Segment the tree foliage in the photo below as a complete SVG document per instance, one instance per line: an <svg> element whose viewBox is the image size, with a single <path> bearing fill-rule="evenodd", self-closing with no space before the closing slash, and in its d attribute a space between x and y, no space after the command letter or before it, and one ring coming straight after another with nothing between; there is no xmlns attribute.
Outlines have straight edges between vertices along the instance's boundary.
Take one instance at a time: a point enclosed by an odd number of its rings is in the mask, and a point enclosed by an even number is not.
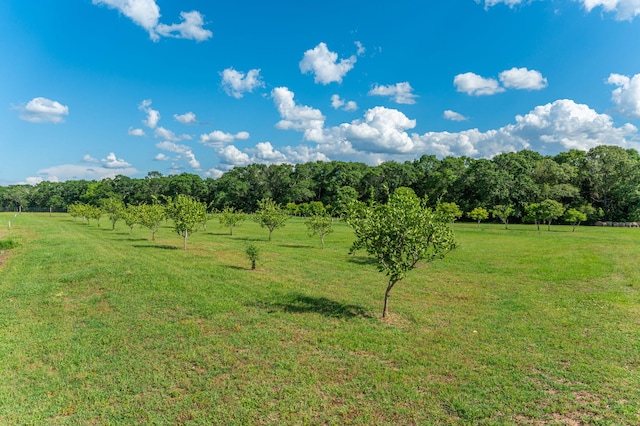
<svg viewBox="0 0 640 426"><path fill-rule="evenodd" d="M356 239L349 252L364 250L376 259L380 273L384 272L389 277L384 300L383 317L388 316L388 299L391 291L397 282L401 280L421 261L429 262L435 259L442 258L455 247L454 234L449 219L427 207L425 199L419 199L412 190L401 188L394 192L386 204L375 203L370 205L360 202L354 203L347 217L347 223L353 228Z"/></svg>
<svg viewBox="0 0 640 426"><path fill-rule="evenodd" d="M305 221L310 236L319 236L321 240L321 246L324 250L324 242L325 236L333 232L332 218L330 216L326 215L317 214L310 217Z"/></svg>
<svg viewBox="0 0 640 426"><path fill-rule="evenodd" d="M225 207L218 215L220 225L229 228L230 235L233 235L233 229L240 224L246 220L246 215L232 207Z"/></svg>
<svg viewBox="0 0 640 426"><path fill-rule="evenodd" d="M467 217L468 217L473 220L477 221L478 228L480 225L480 221L488 219L489 215L489 213L485 208L481 207L476 207L471 211L467 213Z"/></svg>
<svg viewBox="0 0 640 426"><path fill-rule="evenodd" d="M179 194L175 199L171 199L168 205L167 210L169 217L174 221L174 230L183 237L183 249L187 250L187 240L190 235L197 230L198 226L203 223L206 216L206 206L194 198L190 196Z"/></svg>
<svg viewBox="0 0 640 426"><path fill-rule="evenodd" d="M138 222L143 226L149 229L152 233L152 240L155 240L155 235L159 228L162 222L167 216L167 212L164 206L155 202L154 204L143 204L138 207Z"/></svg>
<svg viewBox="0 0 640 426"><path fill-rule="evenodd" d="M278 204L270 198L264 198L258 202L258 209L254 215L254 219L262 228L266 227L269 231L269 235L268 240L271 241L271 235L274 230L285 226L286 221L289 219L289 214Z"/></svg>

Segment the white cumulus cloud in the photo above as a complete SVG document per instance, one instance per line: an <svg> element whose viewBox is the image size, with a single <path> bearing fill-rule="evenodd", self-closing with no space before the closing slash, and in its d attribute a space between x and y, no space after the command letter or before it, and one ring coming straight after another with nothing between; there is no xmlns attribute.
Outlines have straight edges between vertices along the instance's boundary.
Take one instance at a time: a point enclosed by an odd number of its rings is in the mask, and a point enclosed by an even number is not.
<svg viewBox="0 0 640 426"><path fill-rule="evenodd" d="M510 7L523 3L523 0L483 0L485 1L480 0L476 0L477 3L484 3L486 9L487 8L497 5L498 4L504 4Z"/></svg>
<svg viewBox="0 0 640 426"><path fill-rule="evenodd" d="M457 91L466 93L469 95L477 96L484 95L492 95L503 92L506 90L499 85L498 81L492 78L486 78L471 72L466 72L468 73L459 74L454 77L454 85Z"/></svg>
<svg viewBox="0 0 640 426"><path fill-rule="evenodd" d="M190 12L181 12L180 15L182 19L182 23L168 25L164 24L160 24L154 29L158 34L166 37L170 37L186 39L190 39L198 41L205 41L213 36L212 32L203 28L204 20L201 14L197 11L192 11Z"/></svg>
<svg viewBox="0 0 640 426"><path fill-rule="evenodd" d="M117 157L114 152L110 152L106 158L101 159L101 163L108 169L121 169L131 167L131 164L122 159Z"/></svg>
<svg viewBox="0 0 640 426"><path fill-rule="evenodd" d="M465 121L469 118L457 112L450 110L445 110L443 114L443 118L453 121Z"/></svg>
<svg viewBox="0 0 640 426"><path fill-rule="evenodd" d="M200 143L206 146L213 147L219 147L225 144L233 142L236 140L244 140L249 139L250 135L248 132L244 131L239 132L235 134L228 133L218 130L216 130L207 134L202 134L200 137Z"/></svg>
<svg viewBox="0 0 640 426"><path fill-rule="evenodd" d="M634 118L640 118L640 73L630 77L618 74L610 74L610 75L606 82L619 87L612 91L612 101L616 104L618 109L621 113Z"/></svg>
<svg viewBox="0 0 640 426"><path fill-rule="evenodd" d="M171 141L176 142L182 140L189 140L193 138L187 134L177 135L172 131L165 128L161 126L155 129L154 133L156 138L159 138L167 141Z"/></svg>
<svg viewBox="0 0 640 426"><path fill-rule="evenodd" d="M64 122L64 116L69 115L69 107L61 104L61 103L42 97L36 97L23 106L13 108L20 111L20 119L35 123L43 123L47 122L59 124Z"/></svg>
<svg viewBox="0 0 640 426"><path fill-rule="evenodd" d="M315 48L308 50L304 53L303 58L299 64L300 69L303 74L310 73L314 73L314 82L326 85L332 82L342 82L343 77L353 68L357 59L355 55L345 59L338 60L338 54L330 51L325 43L321 42Z"/></svg>
<svg viewBox="0 0 640 426"><path fill-rule="evenodd" d="M595 7L601 7L606 12L611 12L615 13L615 19L620 21L631 20L638 15L640 15L640 1L636 0L578 0L588 12L592 11Z"/></svg>
<svg viewBox="0 0 640 426"><path fill-rule="evenodd" d="M367 93L372 96L385 96L393 98L394 101L399 104L416 104L415 98L418 96L413 93L413 89L408 82L401 82L394 85L376 85Z"/></svg>
<svg viewBox="0 0 640 426"><path fill-rule="evenodd" d="M500 80L505 88L521 89L528 90L540 90L548 86L547 80L539 71L533 70L529 70L526 68L515 68L501 72L499 76Z"/></svg>
<svg viewBox="0 0 640 426"><path fill-rule="evenodd" d="M191 168L195 170L200 170L200 162L196 158L190 146L175 143L167 141L164 141L156 144L156 148L166 151L178 154L178 159L186 161Z"/></svg>
<svg viewBox="0 0 640 426"><path fill-rule="evenodd" d="M137 128L131 128L131 126L128 130L128 135L139 137L147 136L143 129Z"/></svg>
<svg viewBox="0 0 640 426"><path fill-rule="evenodd" d="M147 127L152 129L156 127L161 117L159 111L155 110L151 108L152 101L150 99L144 100L139 104L138 109L146 113L147 118L141 122Z"/></svg>
<svg viewBox="0 0 640 426"><path fill-rule="evenodd" d="M152 159L155 161L169 161L171 158L165 154L161 153L159 153Z"/></svg>
<svg viewBox="0 0 640 426"><path fill-rule="evenodd" d="M188 112L180 115L176 114L173 115L173 116L175 120L183 124L188 125L197 124L198 122L196 115L192 112Z"/></svg>
<svg viewBox="0 0 640 426"><path fill-rule="evenodd" d="M231 67L221 71L222 81L222 86L227 94L236 98L239 99L243 97L245 93L250 92L257 88L266 86L265 85L260 76L260 69L251 69L245 74L244 72L238 71Z"/></svg>
<svg viewBox="0 0 640 426"><path fill-rule="evenodd" d="M204 20L199 11L183 12L179 13L183 22L176 24L167 25L158 22L161 16L160 9L155 0L92 0L92 4L101 6L103 5L118 11L146 30L153 41L158 41L161 36L188 39L199 41L207 40L213 36L212 32L203 28L204 24Z"/></svg>
<svg viewBox="0 0 640 426"><path fill-rule="evenodd" d="M342 109L345 111L354 111L358 109L357 103L354 101L347 101L341 98L338 94L334 94L331 98L331 104L334 109Z"/></svg>
<svg viewBox="0 0 640 426"><path fill-rule="evenodd" d="M276 124L276 128L283 130L291 130L302 131L306 140L317 142L321 142L323 137L323 130L325 118L320 110L307 106L297 105L294 100L294 93L285 87L279 87L272 90L272 97L282 119Z"/></svg>

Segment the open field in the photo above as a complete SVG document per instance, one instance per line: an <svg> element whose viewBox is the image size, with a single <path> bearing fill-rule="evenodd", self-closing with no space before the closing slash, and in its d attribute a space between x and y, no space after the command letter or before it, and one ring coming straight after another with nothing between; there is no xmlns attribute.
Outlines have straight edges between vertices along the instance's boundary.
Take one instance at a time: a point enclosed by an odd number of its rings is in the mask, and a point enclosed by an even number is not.
<svg viewBox="0 0 640 426"><path fill-rule="evenodd" d="M321 251L319 238L308 237L301 219L293 219L267 243L267 231L248 221L229 234L214 221L190 238L185 252L180 237L165 226L152 242L149 230L136 228L131 236L124 224L86 225L65 215L0 214L0 239L10 236L21 245L0 257L0 424L635 424L640 423L640 230L634 229L580 227L573 234L570 227L557 226L537 232L533 225L494 225L456 224L459 247L444 259L415 270L393 290L388 321L380 320L386 279L364 255L348 256L352 232L340 222ZM255 238L263 256L254 272L244 253L245 244Z"/></svg>

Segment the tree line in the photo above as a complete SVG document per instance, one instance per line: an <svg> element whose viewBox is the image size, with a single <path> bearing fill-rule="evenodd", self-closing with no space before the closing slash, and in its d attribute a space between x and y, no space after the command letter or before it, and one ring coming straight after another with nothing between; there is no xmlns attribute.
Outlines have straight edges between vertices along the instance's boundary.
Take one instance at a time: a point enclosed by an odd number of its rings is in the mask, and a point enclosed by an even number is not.
<svg viewBox="0 0 640 426"><path fill-rule="evenodd" d="M419 198L426 198L428 207L434 208L445 203L455 203L461 211L469 213L476 209L491 211L498 206L510 209L509 216L512 221L542 220L541 205L551 208L547 200L558 202L566 211L571 209L587 213L589 221L640 221L640 156L636 150L602 145L586 151L573 149L553 156L546 156L530 150L500 154L490 159L475 159L468 157L447 157L440 159L433 155L425 155L415 160L401 163L390 161L372 167L363 163L336 161L273 165L255 164L233 168L216 180L189 173L165 176L158 172L149 172L145 178L132 178L120 175L99 181L73 180L62 182L41 182L36 185L13 185L0 187L0 209L12 211L35 209L65 210L74 203L101 206L105 199L116 198L126 205L151 205L159 197L175 198L179 195L189 196L206 205L211 212L232 208L240 212L252 213L258 210L260 200L270 199L280 206L287 206L292 214L311 215L321 205L337 217L354 200L386 203L395 190L402 187L411 188ZM477 220L467 214L462 219Z"/></svg>

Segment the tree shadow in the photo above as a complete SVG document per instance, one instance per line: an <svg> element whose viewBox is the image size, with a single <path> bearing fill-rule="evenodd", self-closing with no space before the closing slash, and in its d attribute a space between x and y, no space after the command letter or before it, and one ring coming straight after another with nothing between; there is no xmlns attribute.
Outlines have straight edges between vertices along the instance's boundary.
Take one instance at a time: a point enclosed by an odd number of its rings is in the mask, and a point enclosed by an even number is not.
<svg viewBox="0 0 640 426"><path fill-rule="evenodd" d="M346 319L357 318L370 318L373 316L368 314L362 306L337 302L323 297L312 297L297 293L291 293L282 297L282 301L272 302L257 302L255 306L265 309L269 312L280 311L290 313L315 313L332 318L342 318Z"/></svg>
<svg viewBox="0 0 640 426"><path fill-rule="evenodd" d="M280 247L290 248L301 249L309 249L314 247L310 245L304 245L286 244L279 244Z"/></svg>
<svg viewBox="0 0 640 426"><path fill-rule="evenodd" d="M377 263L376 259L372 257L362 256L351 256L348 258L348 262L353 263L359 265L377 265Z"/></svg>
<svg viewBox="0 0 640 426"><path fill-rule="evenodd" d="M178 250L179 248L175 246L167 245L133 245L133 247L138 248L152 249L171 250Z"/></svg>

